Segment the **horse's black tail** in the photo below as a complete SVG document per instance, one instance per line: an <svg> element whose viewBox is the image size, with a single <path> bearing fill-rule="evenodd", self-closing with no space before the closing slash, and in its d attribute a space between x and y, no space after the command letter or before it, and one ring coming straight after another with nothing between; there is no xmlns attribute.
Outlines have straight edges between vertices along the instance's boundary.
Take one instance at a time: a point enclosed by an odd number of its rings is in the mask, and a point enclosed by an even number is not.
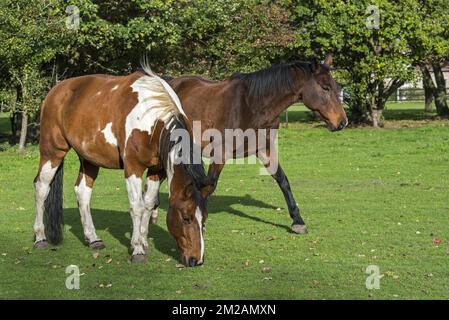
<svg viewBox="0 0 449 320"><path fill-rule="evenodd" d="M45 202L45 211L44 220L46 235L48 241L53 244L58 244L62 242L63 238L63 170L63 163L62 161L50 185L50 190L47 198Z"/></svg>

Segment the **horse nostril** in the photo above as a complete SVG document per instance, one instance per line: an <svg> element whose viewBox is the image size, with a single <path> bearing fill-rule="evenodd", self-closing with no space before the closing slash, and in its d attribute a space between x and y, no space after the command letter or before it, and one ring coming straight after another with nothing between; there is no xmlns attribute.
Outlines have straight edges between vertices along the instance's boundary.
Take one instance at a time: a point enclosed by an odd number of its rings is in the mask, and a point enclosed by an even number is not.
<svg viewBox="0 0 449 320"><path fill-rule="evenodd" d="M191 257L190 259L189 257L188 263L189 267L192 267L197 265L197 260L195 258Z"/></svg>
<svg viewBox="0 0 449 320"><path fill-rule="evenodd" d="M342 120L339 125L338 128L338 130L341 130L345 128L347 124L346 121L347 120Z"/></svg>

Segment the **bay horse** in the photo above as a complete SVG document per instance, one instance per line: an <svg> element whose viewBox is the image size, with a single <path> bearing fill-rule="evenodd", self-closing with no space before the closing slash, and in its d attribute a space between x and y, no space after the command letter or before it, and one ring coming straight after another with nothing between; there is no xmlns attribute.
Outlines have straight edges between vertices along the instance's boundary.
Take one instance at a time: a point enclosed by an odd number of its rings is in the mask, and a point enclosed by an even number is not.
<svg viewBox="0 0 449 320"><path fill-rule="evenodd" d="M267 69L250 73L243 73L235 74L223 81L215 82L195 76L184 76L176 78L166 77L166 79L176 92L190 121L201 121L201 132L214 128L224 134L226 129L240 129L244 131L251 129L256 131L279 128L279 117L281 113L293 104L302 101L306 107L318 114L325 122L329 130L334 131L341 130L347 126L348 120L339 98L337 86L330 71L333 61L332 54L328 54L322 64L317 60L310 62L297 61L273 66ZM270 168L269 172L275 180L282 191L286 201L289 213L293 221L291 229L294 233L302 234L306 233L307 229L291 190L289 182L277 159L276 169ZM268 169L271 163L271 159L277 155L272 136L267 136L266 151L256 154L264 165ZM214 182L210 192L215 190L219 177L227 158L211 163L208 170L208 176ZM242 146L236 146L234 150L243 147L245 151L245 157L252 154L246 144ZM211 142L203 140L201 144L203 149ZM229 156L223 151L223 157Z"/></svg>
<svg viewBox="0 0 449 320"><path fill-rule="evenodd" d="M172 134L176 129L189 129L180 101L171 87L161 78L153 74L147 66L142 70L126 76L89 75L73 78L60 82L48 94L41 109L40 128L40 159L38 172L34 181L36 198L36 214L34 228L36 249L48 247L48 241L54 244L61 243L63 236L62 182L64 158L72 147L80 158L79 174L75 184L75 191L86 241L92 249L104 249L104 242L97 236L90 211L90 202L93 185L100 168L123 169L129 201L133 228L131 241L133 262L146 262L148 246L147 239L149 221L159 204L159 189L161 181L167 176L169 188L169 207L167 213L167 228L174 237L181 253L183 263L187 266L201 265L204 260L204 247L203 230L207 214L205 196L210 193L210 184L203 165L177 161L183 152L194 152L184 149L178 138L173 139ZM142 193L142 181L145 180L145 189ZM147 177L142 177L147 169Z"/></svg>

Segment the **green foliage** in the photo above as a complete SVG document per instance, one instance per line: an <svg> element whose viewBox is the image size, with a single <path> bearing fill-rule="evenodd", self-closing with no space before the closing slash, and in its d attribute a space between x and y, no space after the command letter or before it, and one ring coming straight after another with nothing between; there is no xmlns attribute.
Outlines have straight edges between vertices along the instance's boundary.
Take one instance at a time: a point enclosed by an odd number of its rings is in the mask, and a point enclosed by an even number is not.
<svg viewBox="0 0 449 320"><path fill-rule="evenodd" d="M255 0L233 1L222 0L170 1L136 0L129 1L123 6L117 1L103 0L90 7L80 8L82 15L82 26L79 32L72 65L81 73L107 71L114 73L123 73L138 66L140 58L145 54L153 61L154 68L167 74L176 75L184 73L194 73L216 78L221 78L234 72L252 70L267 66L284 56L286 47L293 39L293 32L290 26L289 13L281 0L268 3L261 3ZM87 10L92 13L87 16L83 13Z"/></svg>
<svg viewBox="0 0 449 320"><path fill-rule="evenodd" d="M5 73L4 78L8 78L9 82L3 81L0 85L0 89L7 90L17 90L16 99L9 104L11 112L24 111L31 114L37 111L48 88L50 74L42 75L42 66L51 61L58 55L65 53L71 40L71 33L65 27L65 13L60 5L62 1L46 0L5 0L0 3L0 21L2 21L0 31L0 60Z"/></svg>
<svg viewBox="0 0 449 320"><path fill-rule="evenodd" d="M366 0L338 1L311 0L298 2L295 8L295 19L302 27L297 33L295 47L309 55L316 53L322 55L327 51L335 52L340 83L345 86L349 97L348 102L352 114L362 121L371 121L373 110L382 110L388 97L401 85L407 81L414 81L417 76L408 39L416 31L417 23L424 17L416 11L418 1L407 1L395 2L384 0L370 1ZM374 5L378 8L379 24L378 28L367 28L367 20L373 15L368 9L368 5Z"/></svg>
<svg viewBox="0 0 449 320"><path fill-rule="evenodd" d="M55 79L93 73L125 74L139 67L140 58L147 54L155 71L174 76L182 74L197 74L216 79L221 79L235 72L253 71L275 63L295 58L307 59L313 56L323 57L330 50L335 54L336 74L339 83L344 87L353 120L372 123L374 111L382 111L389 95L404 82L417 80L416 65L424 61L438 63L449 58L449 3L444 0L421 1L417 0L392 1L384 0L336 0L331 2L324 0L280 0L272 1L250 0L80 0L75 3L67 0L5 0L0 3L0 90L17 90L26 76L43 78L35 83L52 83ZM80 30L66 29L67 6L74 4L80 9ZM371 13L366 11L369 4L379 7L380 21L379 29L370 29L365 25ZM40 88L46 93L45 85L37 84L35 89L25 88L27 92L34 92ZM34 98L30 98L27 110L36 102ZM34 70L31 76L27 70ZM35 82L27 82L32 87ZM35 112L39 105L34 105Z"/></svg>

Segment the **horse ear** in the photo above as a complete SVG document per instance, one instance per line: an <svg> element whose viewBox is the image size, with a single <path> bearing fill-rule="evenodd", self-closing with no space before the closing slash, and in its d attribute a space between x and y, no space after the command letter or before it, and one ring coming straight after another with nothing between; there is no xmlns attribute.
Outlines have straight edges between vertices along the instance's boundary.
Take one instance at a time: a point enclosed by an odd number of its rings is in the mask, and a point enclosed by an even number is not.
<svg viewBox="0 0 449 320"><path fill-rule="evenodd" d="M213 191L213 185L211 184L209 184L205 186L201 189L201 195L204 199L211 195Z"/></svg>
<svg viewBox="0 0 449 320"><path fill-rule="evenodd" d="M184 190L184 197L187 198L191 198L195 190L195 188L193 184L189 184L189 186L188 184Z"/></svg>
<svg viewBox="0 0 449 320"><path fill-rule="evenodd" d="M324 65L325 64L330 67L331 65L332 67L333 61L333 55L332 53L328 53L324 61Z"/></svg>
<svg viewBox="0 0 449 320"><path fill-rule="evenodd" d="M312 70L312 71L314 74L318 74L320 70L321 66L320 62L318 58L314 57L312 60L311 64Z"/></svg>

